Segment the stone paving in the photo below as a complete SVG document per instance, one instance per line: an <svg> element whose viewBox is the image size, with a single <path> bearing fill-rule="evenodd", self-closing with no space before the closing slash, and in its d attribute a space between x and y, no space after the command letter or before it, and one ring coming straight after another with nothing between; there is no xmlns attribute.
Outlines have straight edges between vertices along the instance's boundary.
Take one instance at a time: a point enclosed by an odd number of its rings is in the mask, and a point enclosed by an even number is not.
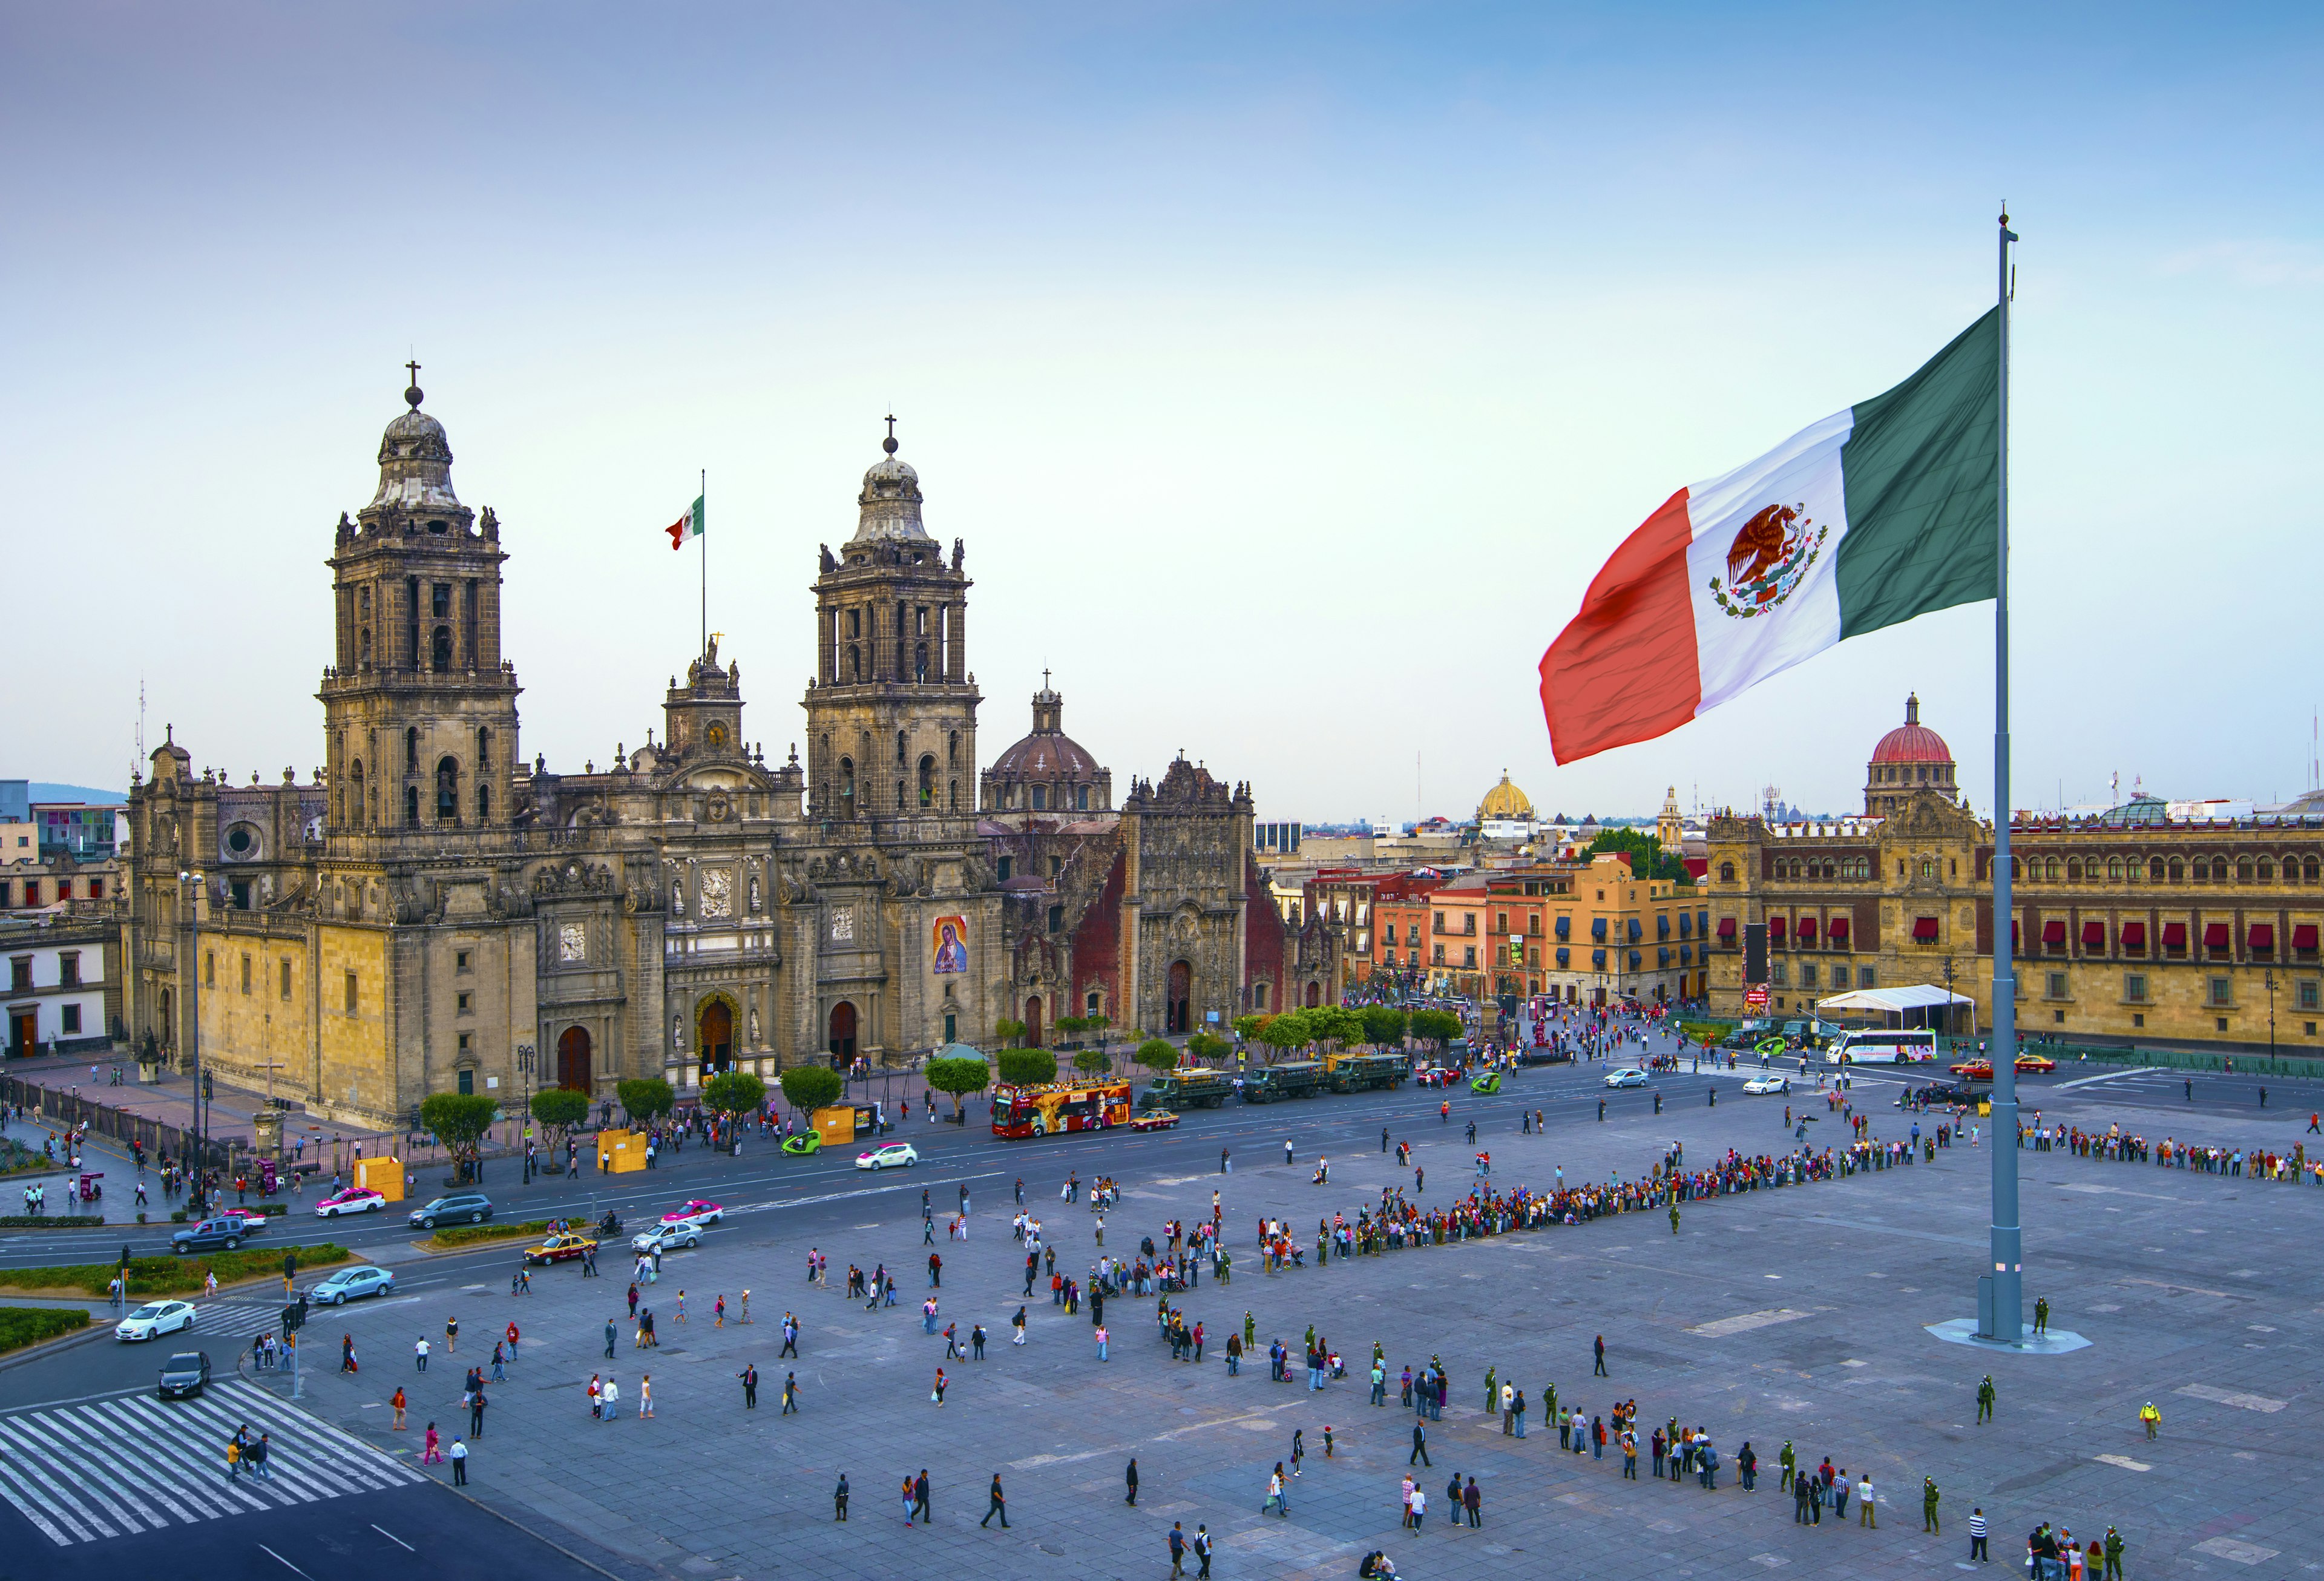
<svg viewBox="0 0 2324 1581"><path fill-rule="evenodd" d="M1971 1505L1992 1519L1995 1562L2022 1575L2024 1533L2048 1518L2086 1540L2120 1525L2131 1575L2283 1575L2316 1570L2324 1481L2312 1467L2324 1279L2312 1260L2324 1191L2025 1152L2028 1288L2094 1344L2068 1356L2001 1356L1932 1339L1923 1326L1969 1314L1983 1255L1987 1152L1957 1146L1929 1165L1687 1206L1676 1236L1658 1212L1262 1277L1250 1249L1258 1214L1349 1212L1411 1175L1323 1105L1286 1113L1301 1157L1243 1141L1231 1177L1203 1165L1134 1180L1108 1222L1108 1248L1126 1255L1167 1216L1204 1217L1219 1188L1240 1271L1223 1290L1206 1281L1185 1304L1213 1336L1203 1366L1171 1363L1144 1300L1111 1303L1111 1362L1097 1363L1089 1323L1035 1299L1026 1347L1006 1342L1022 1278L1007 1197L982 1181L969 1244L945 1242L942 1321L986 1325L989 1360L954 1364L941 1410L927 1397L944 1348L918 1321L926 1280L918 1190L948 1208L953 1177L928 1170L874 1182L821 1217L747 1215L668 1263L646 1298L659 1318L659 1351L616 1347L622 1419L593 1423L583 1392L626 1285L558 1269L512 1301L504 1278L317 1316L318 1356L354 1332L366 1364L359 1380L310 1370L309 1407L372 1439L414 1452L425 1419L454 1427L460 1372L513 1312L527 1338L472 1460L473 1493L621 1576L1167 1575L1169 1524L1206 1521L1219 1540L1215 1576L1349 1576L1370 1547L1388 1548L1403 1574L1540 1575L1572 1564L1613 1576L1885 1575L1966 1567ZM1560 1073L1550 1135L1490 1137L1497 1179L1544 1185L1643 1171L1674 1138L1701 1164L1717 1149L1779 1150L1781 1098L1746 1099L1727 1081L1719 1105L1591 1119L1586 1071ZM1707 1425L1728 1457L1748 1438L1767 1468L1757 1493L1683 1484L1621 1480L1618 1458L1563 1456L1539 1420L1543 1385L1592 1413L1635 1396L1643 1421ZM1452 1403L1430 1430L1430 1514L1423 1536L1398 1530L1412 1414L1369 1406L1361 1371L1376 1338L1395 1369L1441 1354L1453 1378ZM1827 1455L1880 1487L1879 1526L1796 1527L1772 1466L1786 1438L1807 1465ZM1264 1357L1230 1379L1221 1346L1245 1311L1296 1350L1311 1321L1349 1358L1351 1377L1320 1394L1268 1381ZM1468 1188L1470 1146L1433 1114L1395 1129L1420 1144L1432 1203ZM1056 1202L1055 1179L1027 1186L1066 1268L1090 1262L1093 1217ZM837 1294L846 1263L883 1261L904 1276L898 1307L873 1314ZM778 1324L788 1303L803 1318L802 1415L781 1418ZM1481 1410L1489 1365L1536 1402L1531 1435L1520 1444ZM2107 1103L2103 1086L2044 1095L2049 1118L2163 1125ZM1285 1518L1259 1515L1267 1475L1304 1427L1308 1455ZM2175 1126L2185 1140L2295 1142L2290 1114L2209 1134L2198 1120ZM1443 1482L1456 1468L1484 1490L1482 1530L1453 1530ZM903 1525L899 1483L926 1466L934 1486L934 1530ZM754 1324L712 1328L711 1302L749 1286ZM976 1529L993 1471L1008 1488L1010 1530ZM399 1383L413 1391L410 1434L389 1434L383 1401ZM1904 1131L1879 1083L1861 1083L1878 1134ZM1941 1537L1921 1531L1921 1477L1943 1489ZM1997 1423L1974 1426L1976 1383L1989 1370L2000 1391ZM761 1369L761 1407L745 1413L734 1373L750 1359ZM831 1290L801 1282L810 1240L831 1258ZM843 1470L853 1484L852 1521L834 1523L830 1491ZM2148 1398L2163 1410L2163 1436L2147 1443L2135 1416ZM422 1389L409 1353L423 1331L438 1350ZM1590 1342L1606 1335L1611 1377L1591 1379ZM657 1416L636 1415L640 1371L652 1373ZM446 1310L462 1318L458 1355L442 1354ZM1317 1148L1332 1156L1332 1185L1308 1184ZM1139 1503L1123 1504L1123 1468L1138 1457ZM1093 1139L1084 1180L1111 1156Z"/></svg>

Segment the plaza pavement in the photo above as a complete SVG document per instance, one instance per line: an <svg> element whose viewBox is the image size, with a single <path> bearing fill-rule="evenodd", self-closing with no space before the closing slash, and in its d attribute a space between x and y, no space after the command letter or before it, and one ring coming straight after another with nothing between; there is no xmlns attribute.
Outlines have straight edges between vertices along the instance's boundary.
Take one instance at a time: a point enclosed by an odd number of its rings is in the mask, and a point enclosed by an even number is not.
<svg viewBox="0 0 2324 1581"><path fill-rule="evenodd" d="M1035 1298L1027 1347L1007 1344L1022 1279L1006 1193L980 1190L969 1244L946 1244L941 1321L986 1325L989 1360L957 1364L941 1411L927 1398L944 1348L918 1322L925 1281L918 1187L948 1208L953 1177L929 1168L879 1181L834 1233L746 1215L667 1263L653 1290L661 1349L616 1348L622 1419L593 1423L583 1391L626 1285L614 1258L600 1283L560 1267L513 1301L500 1271L466 1289L316 1316L308 1407L373 1441L413 1452L424 1420L455 1426L461 1369L514 1313L527 1339L472 1461L473 1493L623 1576L1164 1576L1169 1523L1207 1521L1219 1542L1215 1576L1349 1576L1369 1547L1388 1548L1405 1575L1886 1575L1948 1570L1965 1561L1971 1505L1991 1518L1996 1565L2022 1567L2023 1534L2046 1518L2087 1539L2121 1526L2131 1575L2282 1575L2313 1569L2324 1486L2313 1464L2320 1281L2311 1255L2324 1191L2025 1152L2028 1287L2094 1345L2065 1357L2003 1356L1931 1339L1922 1326L1969 1313L1985 1243L1987 1153L1960 1146L1917 1168L1686 1206L1678 1236L1658 1212L1262 1277L1250 1249L1258 1214L1284 1212L1304 1229L1410 1178L1378 1152L1378 1135L1315 1104L1260 1112L1301 1139L1297 1163L1245 1142L1235 1167L1126 1180L1107 1244L1125 1257L1167 1216L1204 1216L1220 1187L1238 1275L1185 1301L1213 1338L1203 1366L1170 1363L1146 1300L1109 1303L1112 1361L1097 1364L1089 1324ZM1644 1170L1674 1138L1702 1164L1718 1149L1780 1150L1782 1099L1746 1099L1726 1080L1720 1105L1588 1119L1586 1070L1537 1078L1572 1112L1545 1137L1488 1135L1499 1180L1543 1186ZM1718 1489L1620 1478L1618 1459L1563 1456L1540 1423L1543 1384L1592 1413L1635 1396L1647 1427L1673 1417L1711 1428L1729 1465ZM1454 1382L1444 1420L1431 1426L1431 1513L1420 1538L1398 1530L1412 1414L1368 1406L1363 1365L1377 1337L1395 1370L1441 1354ZM1796 1527L1772 1468L1787 1437L1805 1465L1827 1455L1880 1487L1880 1526ZM1310 1321L1349 1359L1350 1378L1320 1394L1267 1381L1264 1358L1229 1379L1222 1345L1244 1312L1296 1350ZM1418 1142L1431 1203L1468 1189L1471 1149L1426 1097L1394 1131ZM1076 1275L1092 1258L1091 1213L1056 1201L1056 1178L1028 1180L1028 1198ZM898 1307L872 1314L838 1293L846 1263L883 1261L904 1276ZM1480 1410L1488 1366L1526 1389L1536 1419L1521 1445ZM781 1418L778 1324L787 1304L803 1318L802 1416ZM1304 1426L1308 1455L1286 1519L1258 1514L1268 1470ZM2171 1119L2107 1105L2104 1085L2043 1095L2051 1119ZM2295 1142L2293 1116L2185 1128L2181 1140ZM1455 1468L1483 1489L1483 1530L1452 1530L1442 1493ZM925 1465L934 1484L935 1530L902 1525L897 1484ZM711 1327L712 1301L749 1286L754 1325ZM1008 1489L1011 1530L975 1529L994 1470ZM1756 1494L1738 1491L1730 1457L1748 1438L1766 1468ZM366 1364L356 1381L328 1373L340 1331L355 1334ZM1904 1133L1879 1082L1858 1082L1879 1136ZM1941 1539L1920 1532L1921 1477L1943 1489ZM399 1383L413 1391L410 1435L389 1434L383 1401ZM1990 1370L1999 1389L1999 1421L1974 1427L1976 1382ZM746 1414L734 1374L749 1360L761 1369L761 1407ZM833 1289L803 1284L809 1240L830 1257ZM1075 1161L1085 1181L1120 1156L1094 1138ZM2165 1415L2162 1439L2145 1443L2135 1413L2151 1397ZM852 1480L852 1521L835 1524L830 1493L841 1471ZM422 1388L409 1353L423 1331L438 1352ZM1123 1505L1123 1467L1135 1454L1143 1477L1138 1508ZM639 1373L653 1373L657 1418L636 1416ZM1590 1341L1609 1342L1611 1379L1590 1378ZM446 1310L462 1318L459 1355L441 1353ZM1319 1150L1333 1158L1331 1186L1308 1184Z"/></svg>

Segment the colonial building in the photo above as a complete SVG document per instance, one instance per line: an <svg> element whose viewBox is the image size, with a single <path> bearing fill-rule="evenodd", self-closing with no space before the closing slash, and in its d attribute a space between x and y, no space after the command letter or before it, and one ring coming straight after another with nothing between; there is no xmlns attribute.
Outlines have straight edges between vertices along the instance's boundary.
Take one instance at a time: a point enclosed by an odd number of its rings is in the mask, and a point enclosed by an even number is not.
<svg viewBox="0 0 2324 1581"><path fill-rule="evenodd" d="M1332 941L1278 922L1250 858L1250 797L1182 761L1114 810L1110 774L1059 732L1060 698L1044 684L1029 735L979 781L975 731L980 694L966 661L964 546L944 550L926 531L919 479L890 436L859 490L854 535L822 554L815 592L817 667L803 700L806 747L772 764L746 734L741 669L711 641L667 687L659 729L572 774L521 751L516 669L502 650L503 527L457 500L447 438L415 385L382 439L374 500L337 523L332 558L336 649L321 681L324 763L309 780L233 787L171 737L131 792L132 857L122 938L129 1035L160 1051L182 1051L198 1022L205 1059L226 1079L304 1095L311 1108L364 1122L403 1123L431 1091L523 1093L555 1085L608 1097L618 1078L663 1075L682 1089L732 1068L768 1073L805 1059L888 1060L1093 1003L1122 1024L1175 1031L1293 994L1332 992Z"/></svg>
<svg viewBox="0 0 2324 1581"><path fill-rule="evenodd" d="M2324 1047L2324 971L2319 971L2319 929L2324 929L2324 816L2292 812L2204 823L2172 821L2162 801L2142 798L2092 819L2019 817L2011 828L2019 1027L2067 1039L2264 1048L2273 1034L2279 1047ZM1950 754L1908 702L1906 724L1876 748L1867 790L1884 815L1830 823L1773 824L1759 817L1719 816L1710 825L1708 892L1713 927L1710 996L1715 1014L1741 1014L1752 940L1764 936L1770 1009L1798 1013L1842 989L1930 984L1974 999L1977 1026L1991 1026L1993 829L1956 802Z"/></svg>

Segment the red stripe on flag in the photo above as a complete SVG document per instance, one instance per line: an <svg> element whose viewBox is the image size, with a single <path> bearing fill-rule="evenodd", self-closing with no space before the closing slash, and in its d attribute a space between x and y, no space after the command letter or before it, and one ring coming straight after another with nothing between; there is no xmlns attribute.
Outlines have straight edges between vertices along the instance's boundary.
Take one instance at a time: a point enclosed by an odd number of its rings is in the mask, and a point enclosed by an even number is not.
<svg viewBox="0 0 2324 1581"><path fill-rule="evenodd" d="M681 550L691 521L691 511L664 530L672 537L672 547L674 551Z"/></svg>
<svg viewBox="0 0 2324 1581"><path fill-rule="evenodd" d="M1692 719L1701 701L1700 676L1685 557L1692 539L1686 489L1674 495L1619 546L1591 584L1580 610L1548 649L1540 664L1542 702L1557 763L1569 763L1617 746L1656 737Z"/></svg>

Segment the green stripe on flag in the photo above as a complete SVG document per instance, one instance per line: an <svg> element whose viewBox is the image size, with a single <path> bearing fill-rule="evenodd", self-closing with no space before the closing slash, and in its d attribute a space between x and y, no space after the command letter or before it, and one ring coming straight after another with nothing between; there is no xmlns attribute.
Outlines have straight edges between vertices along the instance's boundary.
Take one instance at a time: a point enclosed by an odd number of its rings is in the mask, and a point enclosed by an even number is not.
<svg viewBox="0 0 2324 1581"><path fill-rule="evenodd" d="M688 536L702 536L706 528L706 496L697 496L691 505Z"/></svg>
<svg viewBox="0 0 2324 1581"><path fill-rule="evenodd" d="M1901 384L1853 408L1854 427L1842 452L1847 527L1834 566L1843 640L1930 612L1997 596L1997 553L1999 308L1990 310Z"/></svg>

